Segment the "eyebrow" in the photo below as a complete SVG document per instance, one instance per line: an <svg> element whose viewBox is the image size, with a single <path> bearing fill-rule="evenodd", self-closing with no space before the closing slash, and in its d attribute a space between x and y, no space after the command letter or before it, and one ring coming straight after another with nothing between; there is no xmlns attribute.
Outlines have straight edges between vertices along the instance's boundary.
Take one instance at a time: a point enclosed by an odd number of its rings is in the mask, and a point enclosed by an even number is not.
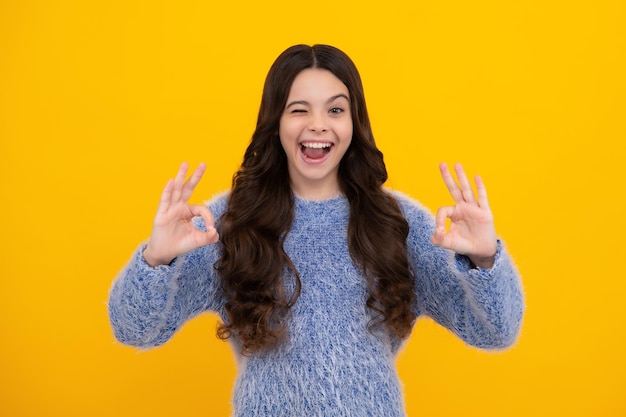
<svg viewBox="0 0 626 417"><path fill-rule="evenodd" d="M346 94L342 93L335 95L328 99L326 103L328 104L334 101L339 98L344 98L349 102L350 102L349 98ZM301 100L297 101L294 101L289 103L286 107L287 108L288 108L294 105L309 105L310 103L305 100Z"/></svg>

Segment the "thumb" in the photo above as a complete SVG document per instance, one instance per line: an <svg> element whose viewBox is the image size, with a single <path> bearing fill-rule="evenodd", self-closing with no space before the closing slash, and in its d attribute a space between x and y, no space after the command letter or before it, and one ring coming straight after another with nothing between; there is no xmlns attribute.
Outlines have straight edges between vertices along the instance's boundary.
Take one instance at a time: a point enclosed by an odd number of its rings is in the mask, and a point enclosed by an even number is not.
<svg viewBox="0 0 626 417"><path fill-rule="evenodd" d="M445 234L445 230L438 228L436 228L430 239L433 244L437 246L442 246L444 240Z"/></svg>
<svg viewBox="0 0 626 417"><path fill-rule="evenodd" d="M219 241L219 235L216 229L212 226L208 227L206 232L198 231L197 239L196 242L199 247L208 245L213 244Z"/></svg>
<svg viewBox="0 0 626 417"><path fill-rule="evenodd" d="M204 246L209 244L216 243L219 239L219 235L214 225L215 221L212 213L208 207L204 205L195 205L189 207L193 215L202 217L205 224L206 232L198 231L197 244L200 246Z"/></svg>

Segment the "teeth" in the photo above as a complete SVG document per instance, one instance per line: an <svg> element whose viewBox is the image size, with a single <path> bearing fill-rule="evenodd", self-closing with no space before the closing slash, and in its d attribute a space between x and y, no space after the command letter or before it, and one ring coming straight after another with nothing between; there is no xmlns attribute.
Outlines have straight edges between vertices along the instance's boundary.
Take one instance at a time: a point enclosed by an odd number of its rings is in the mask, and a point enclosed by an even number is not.
<svg viewBox="0 0 626 417"><path fill-rule="evenodd" d="M323 148L327 148L331 147L331 144L329 143L324 143L310 142L309 142L302 143L303 148L304 147L321 149Z"/></svg>

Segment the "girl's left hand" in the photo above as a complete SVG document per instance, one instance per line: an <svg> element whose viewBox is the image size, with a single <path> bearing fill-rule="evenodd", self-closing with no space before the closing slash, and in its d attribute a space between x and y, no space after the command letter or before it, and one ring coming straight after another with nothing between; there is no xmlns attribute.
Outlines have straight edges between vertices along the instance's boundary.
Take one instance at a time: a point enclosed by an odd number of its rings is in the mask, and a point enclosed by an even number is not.
<svg viewBox="0 0 626 417"><path fill-rule="evenodd" d="M442 177L456 205L441 207L438 211L436 217L436 229L431 239L432 243L438 246L455 251L457 253L468 256L474 265L486 269L492 267L497 249L497 240L492 212L489 207L486 190L480 176L475 176L475 181L477 193L476 197L460 163L454 165L459 184L454 179L445 163L440 163L440 169ZM450 221L449 230L446 231L446 221L449 217Z"/></svg>

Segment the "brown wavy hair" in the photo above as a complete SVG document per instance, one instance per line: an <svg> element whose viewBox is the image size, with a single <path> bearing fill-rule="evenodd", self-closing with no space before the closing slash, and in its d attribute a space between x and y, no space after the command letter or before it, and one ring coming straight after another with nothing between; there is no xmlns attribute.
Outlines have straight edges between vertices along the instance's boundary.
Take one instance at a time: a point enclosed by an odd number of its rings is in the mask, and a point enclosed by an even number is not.
<svg viewBox="0 0 626 417"><path fill-rule="evenodd" d="M408 225L395 199L381 187L388 178L382 154L376 147L367 111L362 84L357 68L348 56L338 49L327 45L296 45L285 50L272 65L265 81L256 127L240 168L234 175L227 209L219 223L223 253L217 264L227 302L225 307L229 320L218 327L218 338L227 339L234 336L241 345L242 353L246 354L275 346L285 337L285 323L290 309L299 297L301 286L299 274L283 247L283 241L289 232L294 216L294 196L290 187L286 155L278 138L279 125L294 78L304 69L318 68L330 71L348 87L353 127L353 139L340 164L338 174L340 187L351 205L347 239L352 259L364 275L370 292L367 305L375 314L369 329L386 326L390 332L401 338L408 336L415 316L410 309L415 297L413 290L414 278L409 269L406 247ZM294 283L285 283L288 269L293 273Z"/></svg>

